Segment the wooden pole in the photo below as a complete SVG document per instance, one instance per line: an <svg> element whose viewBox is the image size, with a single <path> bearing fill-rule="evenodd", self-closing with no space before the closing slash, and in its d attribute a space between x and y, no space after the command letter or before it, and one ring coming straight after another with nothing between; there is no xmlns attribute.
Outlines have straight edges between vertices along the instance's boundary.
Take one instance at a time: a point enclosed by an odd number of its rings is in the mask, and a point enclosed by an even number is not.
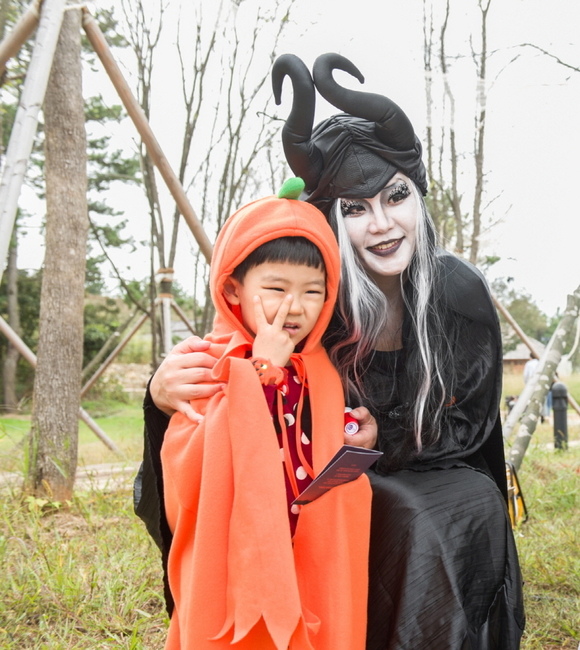
<svg viewBox="0 0 580 650"><path fill-rule="evenodd" d="M99 367L103 359L109 354L115 343L119 342L124 331L130 326L138 312L138 308L136 308L127 320L124 321L111 335L103 345L98 352L83 369L82 374L82 381L84 381L91 376L95 369Z"/></svg>
<svg viewBox="0 0 580 650"><path fill-rule="evenodd" d="M533 392L527 404L515 439L510 451L509 460L519 469L536 427L540 412L551 384L551 380L561 359L562 353L569 341L576 320L580 312L580 285L573 294L568 296L566 309L539 363L533 378Z"/></svg>
<svg viewBox="0 0 580 650"><path fill-rule="evenodd" d="M496 296L492 294L493 301L496 307L504 317L514 330L523 343L527 346L534 358L539 359L538 351L534 348L532 343L509 312L499 301Z"/></svg>
<svg viewBox="0 0 580 650"><path fill-rule="evenodd" d="M535 392L538 382L543 375L544 365L544 357L536 367L536 370L530 379L526 382L522 391L518 397L513 407L509 413L502 427L504 439L508 440L514 428L527 408ZM552 382L548 381L548 377L544 377L544 382L548 384L548 389Z"/></svg>
<svg viewBox="0 0 580 650"><path fill-rule="evenodd" d="M22 46L28 39L37 27L39 18L40 0L34 0L23 13L18 21L9 34L7 34L0 44L0 79L6 71L6 65L9 60L19 52Z"/></svg>
<svg viewBox="0 0 580 650"><path fill-rule="evenodd" d="M38 114L44 98L63 15L65 0L46 0L42 13L36 41L8 146L0 188L0 279L3 271L18 205L18 200L38 122ZM15 45L9 43L4 52L14 52Z"/></svg>
<svg viewBox="0 0 580 650"><path fill-rule="evenodd" d="M39 111L43 103L56 47L58 41L66 0L44 0L35 43L25 82L8 145L0 188L0 281L3 272L18 206L18 201L37 127Z"/></svg>
<svg viewBox="0 0 580 650"><path fill-rule="evenodd" d="M165 355L169 354L173 346L171 324L171 309L172 297L169 295L160 295L157 300L161 304L163 328L163 350Z"/></svg>
<svg viewBox="0 0 580 650"><path fill-rule="evenodd" d="M140 105L134 96L114 58L108 45L97 23L87 9L83 6L83 27L94 50L100 59L128 113L136 127L144 143L151 158L161 174L176 203L177 207L187 223L209 265L213 247L193 209L178 178L172 169L155 136Z"/></svg>
<svg viewBox="0 0 580 650"><path fill-rule="evenodd" d="M7 338L18 351L19 353L33 368L36 367L36 357L34 354L4 319L0 315L0 330L4 333Z"/></svg>
<svg viewBox="0 0 580 650"><path fill-rule="evenodd" d="M36 368L37 362L36 356L0 315L0 329L14 346L25 360L34 368ZM89 415L83 408L79 408L79 417L97 436L108 448L122 458L126 458L124 454Z"/></svg>
<svg viewBox="0 0 580 650"><path fill-rule="evenodd" d="M79 407L79 417L107 447L117 455L124 460L128 460L126 456L115 444L98 425L82 407Z"/></svg>
<svg viewBox="0 0 580 650"><path fill-rule="evenodd" d="M150 315L144 312L131 329L110 354L97 370L81 389L81 397L85 395L96 382L110 364L118 355L149 316Z"/></svg>
<svg viewBox="0 0 580 650"><path fill-rule="evenodd" d="M178 304L172 299L172 306L174 310L188 328L193 335L197 335L197 333L192 326L187 316Z"/></svg>
<svg viewBox="0 0 580 650"><path fill-rule="evenodd" d="M499 301L496 296L492 294L493 301L497 308L511 326L522 341L528 348L534 358L538 359L540 358L532 343L509 312ZM504 436L507 438L517 419L523 412L527 404L526 400L530 398L532 392L524 390L517 401L524 398L523 403L518 408L518 404L512 409L504 426ZM568 392L567 398L568 402L576 412L580 415L580 406ZM557 373L554 373L554 377L558 377ZM506 429L510 430L506 433Z"/></svg>

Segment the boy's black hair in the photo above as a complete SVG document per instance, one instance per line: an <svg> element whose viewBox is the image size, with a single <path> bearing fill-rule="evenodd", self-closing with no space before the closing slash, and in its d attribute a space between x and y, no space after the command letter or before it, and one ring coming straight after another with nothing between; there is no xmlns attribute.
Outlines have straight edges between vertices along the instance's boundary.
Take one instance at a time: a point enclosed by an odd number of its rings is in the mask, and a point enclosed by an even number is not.
<svg viewBox="0 0 580 650"><path fill-rule="evenodd" d="M325 264L321 253L317 246L303 236L285 236L266 242L251 252L233 271L231 275L242 284L249 270L256 266L266 263L290 263L325 270Z"/></svg>

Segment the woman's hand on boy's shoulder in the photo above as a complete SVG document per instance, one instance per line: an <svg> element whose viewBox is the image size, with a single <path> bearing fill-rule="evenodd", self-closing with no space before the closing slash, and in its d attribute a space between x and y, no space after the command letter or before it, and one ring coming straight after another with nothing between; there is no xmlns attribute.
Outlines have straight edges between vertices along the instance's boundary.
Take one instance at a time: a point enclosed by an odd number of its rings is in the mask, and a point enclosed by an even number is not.
<svg viewBox="0 0 580 650"><path fill-rule="evenodd" d="M212 345L196 336L191 336L175 346L163 361L152 378L149 387L152 399L157 408L169 415L179 411L194 422L199 422L204 418L190 405L190 400L208 398L223 389L223 385L212 383L211 370L218 360L206 352Z"/></svg>
<svg viewBox="0 0 580 650"><path fill-rule="evenodd" d="M358 421L359 429L357 433L350 435L345 432L344 437L344 443L350 445L362 447L369 449L375 448L378 432L378 428L376 420L367 408L360 406L349 412L349 415L353 417Z"/></svg>

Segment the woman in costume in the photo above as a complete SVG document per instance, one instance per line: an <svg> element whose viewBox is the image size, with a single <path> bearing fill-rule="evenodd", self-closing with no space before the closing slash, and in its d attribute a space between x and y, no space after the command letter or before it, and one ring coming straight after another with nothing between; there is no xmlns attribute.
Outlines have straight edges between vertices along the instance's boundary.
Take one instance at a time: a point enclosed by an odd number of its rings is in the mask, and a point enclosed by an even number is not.
<svg viewBox="0 0 580 650"><path fill-rule="evenodd" d="M436 235L422 198L427 189L420 144L404 111L386 97L343 89L333 80L332 69L342 69L363 81L362 75L348 59L329 53L316 59L312 77L302 62L292 54L278 58L273 69L274 94L279 102L283 79L290 76L294 91L293 107L283 132L284 151L293 172L307 182L304 198L324 211L338 239L342 257L341 290L337 307L324 343L342 378L347 402L359 397L377 418L382 461L369 474L373 491L369 577L367 650L420 650L518 649L524 622L520 573L515 545L505 504L506 488L503 445L499 415L502 370L499 325L485 281L476 268L436 247ZM155 455L162 442L164 417L150 398L146 407L147 432L142 494L138 508L163 550L171 541L163 534L164 516L159 510L159 478ZM183 385L203 380L204 353L173 356L158 372L152 387L154 403L170 412L181 397L204 388ZM343 112L313 128L315 91ZM194 376L188 368L198 366Z"/></svg>

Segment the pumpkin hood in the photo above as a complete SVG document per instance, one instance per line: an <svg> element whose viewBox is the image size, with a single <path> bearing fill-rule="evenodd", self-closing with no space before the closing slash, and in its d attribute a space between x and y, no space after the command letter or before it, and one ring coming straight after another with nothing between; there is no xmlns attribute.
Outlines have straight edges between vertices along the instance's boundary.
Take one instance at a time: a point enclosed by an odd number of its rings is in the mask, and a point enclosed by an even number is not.
<svg viewBox="0 0 580 650"><path fill-rule="evenodd" d="M216 242L212 259L210 283L212 299L216 307L216 319L215 328L223 332L223 328L241 332L250 344L254 340L231 309L223 294L224 284L235 268L254 250L264 243L278 238L292 236L306 238L317 246L323 257L326 269L326 298L323 309L315 327L306 340L302 353L308 353L320 344L321 338L329 323L337 294L340 275L340 260L337 242L334 235L323 214L312 205L298 200L270 196L257 200L242 207L228 219L220 232Z"/></svg>

